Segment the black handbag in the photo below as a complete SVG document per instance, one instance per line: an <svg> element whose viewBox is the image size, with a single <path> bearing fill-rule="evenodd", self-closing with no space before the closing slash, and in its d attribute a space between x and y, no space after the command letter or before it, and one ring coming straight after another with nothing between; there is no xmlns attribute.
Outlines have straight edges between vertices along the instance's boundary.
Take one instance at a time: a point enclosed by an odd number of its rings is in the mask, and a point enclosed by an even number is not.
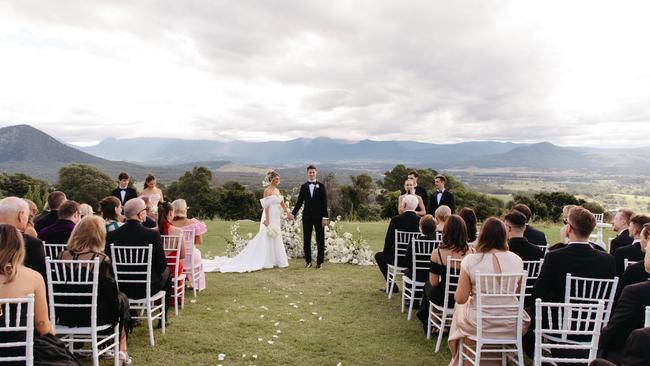
<svg viewBox="0 0 650 366"><path fill-rule="evenodd" d="M36 335L34 338L34 345L33 349L34 353L34 365L58 365L81 366L80 362L76 358L68 349L63 341L54 335L49 333L44 335Z"/></svg>

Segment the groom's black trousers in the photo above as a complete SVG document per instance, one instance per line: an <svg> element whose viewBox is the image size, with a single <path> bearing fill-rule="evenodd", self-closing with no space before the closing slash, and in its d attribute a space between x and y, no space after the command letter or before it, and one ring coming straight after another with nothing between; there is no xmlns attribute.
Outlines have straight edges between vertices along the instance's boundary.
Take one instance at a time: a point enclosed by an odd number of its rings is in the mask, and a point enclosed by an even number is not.
<svg viewBox="0 0 650 366"><path fill-rule="evenodd" d="M322 225L322 219L315 220L305 219L303 216L303 238L305 258L306 263L311 263L312 257L311 248L311 244L312 232L315 230L317 246L317 264L320 264L324 262L324 254L325 250L324 237L324 228Z"/></svg>

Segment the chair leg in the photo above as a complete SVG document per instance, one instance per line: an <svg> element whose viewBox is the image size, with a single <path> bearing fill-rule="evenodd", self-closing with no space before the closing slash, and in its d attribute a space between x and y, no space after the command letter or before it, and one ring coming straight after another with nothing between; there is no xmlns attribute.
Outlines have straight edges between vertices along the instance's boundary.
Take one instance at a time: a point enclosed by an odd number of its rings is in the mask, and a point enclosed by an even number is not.
<svg viewBox="0 0 650 366"><path fill-rule="evenodd" d="M92 361L94 366L99 366L99 361L98 348L97 341L98 341L96 332L95 332L91 334L91 341Z"/></svg>
<svg viewBox="0 0 650 366"><path fill-rule="evenodd" d="M146 310L147 316L147 322L149 334L149 337L150 345L154 347L155 343L153 331L153 323L151 307L151 301L148 301Z"/></svg>
<svg viewBox="0 0 650 366"><path fill-rule="evenodd" d="M463 366L464 360L464 343L462 337L459 341L459 345L458 362L458 366Z"/></svg>
<svg viewBox="0 0 650 366"><path fill-rule="evenodd" d="M165 334L166 328L166 306L164 306L165 302L165 296L163 296L162 303L163 303L162 310L162 319L161 317L162 325L162 334Z"/></svg>
<svg viewBox="0 0 650 366"><path fill-rule="evenodd" d="M176 316L178 316L178 296L179 292L178 285L178 281L175 277L174 281L174 283L175 281L173 290L174 292L172 298L174 302L175 317Z"/></svg>
<svg viewBox="0 0 650 366"><path fill-rule="evenodd" d="M115 332L115 339L114 341L115 343L113 347L114 357L114 366L120 366L119 353L120 349L119 348L120 344L121 330L119 329L119 325L117 325L114 330Z"/></svg>
<svg viewBox="0 0 650 366"><path fill-rule="evenodd" d="M414 300L414 296L411 296L409 302L409 307L407 319L408 320L410 321L411 319L412 312L415 299ZM412 295L414 295L413 292Z"/></svg>
<svg viewBox="0 0 650 366"><path fill-rule="evenodd" d="M431 337L432 318L432 317L433 306L431 302L428 310L427 329L427 339L430 339Z"/></svg>
<svg viewBox="0 0 650 366"><path fill-rule="evenodd" d="M440 322L440 326L437 338L435 350L436 353L439 352L440 346L441 346L441 342L444 331L446 328L446 310L443 310L442 313Z"/></svg>
<svg viewBox="0 0 650 366"><path fill-rule="evenodd" d="M387 275L386 284L386 290L389 300L392 296L392 292L394 285L394 275L390 270Z"/></svg>
<svg viewBox="0 0 650 366"><path fill-rule="evenodd" d="M405 301L407 296L406 291L407 293L407 287L403 285L403 286L401 298L401 313L404 313L405 309Z"/></svg>

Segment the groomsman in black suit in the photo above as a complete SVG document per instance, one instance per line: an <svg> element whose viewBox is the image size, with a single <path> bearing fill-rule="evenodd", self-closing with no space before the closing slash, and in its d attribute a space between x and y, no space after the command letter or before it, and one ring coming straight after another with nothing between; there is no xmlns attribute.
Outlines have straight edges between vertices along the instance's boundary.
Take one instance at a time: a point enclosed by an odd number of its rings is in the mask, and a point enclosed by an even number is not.
<svg viewBox="0 0 650 366"><path fill-rule="evenodd" d="M528 206L524 204L516 204L511 208L520 212L526 216L526 228L524 232L524 237L531 243L540 246L547 246L547 242L545 234L541 231L533 227L528 224L532 216L532 212Z"/></svg>
<svg viewBox="0 0 650 366"><path fill-rule="evenodd" d="M616 250L621 247L627 246L632 244L634 240L630 235L629 230L630 219L634 216L634 212L628 209L623 208L618 210L613 220L613 230L617 232L617 236L611 241L609 250L610 254L614 255Z"/></svg>
<svg viewBox="0 0 650 366"><path fill-rule="evenodd" d="M324 261L325 245L324 232L324 228L328 223L327 195L325 187L322 183L317 181L317 168L313 165L307 166L307 175L308 181L301 186L298 198L292 213L295 217L304 203L303 215L302 217L303 229L304 251L306 264L305 267L310 269L312 260L311 251L311 243L312 231L315 231L317 246L317 268L320 269Z"/></svg>
<svg viewBox="0 0 650 366"><path fill-rule="evenodd" d="M432 194L430 198L427 212L432 215L434 215L437 208L443 205L448 206L453 214L455 211L455 205L454 198L453 194L449 191L445 189L446 180L445 176L441 175L437 175L434 180L436 191Z"/></svg>
<svg viewBox="0 0 650 366"><path fill-rule="evenodd" d="M415 194L421 197L425 208L428 206L429 200L428 194L426 189L422 187L417 184L419 174L415 171L410 171L408 174L408 179L414 180L414 184Z"/></svg>
<svg viewBox="0 0 650 366"><path fill-rule="evenodd" d="M625 259L636 262L643 260L645 254L641 247L641 234L645 224L650 223L650 217L643 215L635 215L630 219L629 232L630 230L630 235L633 239L632 244L623 247L619 247L614 254L617 270L617 275L621 277L625 269L624 264Z"/></svg>
<svg viewBox="0 0 650 366"><path fill-rule="evenodd" d="M130 176L125 172L121 172L118 177L118 187L112 191L112 195L119 199L122 206L124 206L127 201L134 198L137 198L137 193L135 189L128 187Z"/></svg>

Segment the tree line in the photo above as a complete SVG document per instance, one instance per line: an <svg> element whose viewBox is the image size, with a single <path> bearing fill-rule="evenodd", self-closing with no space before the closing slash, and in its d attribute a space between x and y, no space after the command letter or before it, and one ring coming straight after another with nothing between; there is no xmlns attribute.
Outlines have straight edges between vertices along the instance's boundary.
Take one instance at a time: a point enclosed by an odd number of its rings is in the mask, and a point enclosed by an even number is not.
<svg viewBox="0 0 650 366"><path fill-rule="evenodd" d="M400 164L385 172L383 180L373 181L372 177L365 173L350 176L350 183L343 184L337 180L334 174L324 174L321 180L327 190L331 218L340 216L343 220L373 221L397 215L397 201L409 171L418 171L418 184L430 192L434 190L433 181L438 172L430 168L413 169ZM168 200L183 198L188 202L190 216L205 219L219 218L226 220L251 219L258 220L260 216L259 200L263 194L262 188L250 189L235 181L228 181L218 186L209 168L197 166L166 186L159 185ZM88 204L97 209L99 200L109 195L116 185L116 181L93 166L78 164L70 164L60 168L58 183L52 186L45 181L20 173L12 174L0 173L0 196L16 196L30 199L42 208L48 194L55 189L65 192L69 199ZM603 207L596 202L588 202L565 192L543 192L532 195L517 195L506 205L502 200L482 193L465 185L452 176L446 175L447 181L446 188L454 193L457 208L469 207L474 209L480 221L490 216L498 216L517 203L526 203L533 212L535 219L553 221L559 220L562 208L566 204L582 205L595 213L604 213ZM293 204L298 191L286 191L282 192Z"/></svg>

